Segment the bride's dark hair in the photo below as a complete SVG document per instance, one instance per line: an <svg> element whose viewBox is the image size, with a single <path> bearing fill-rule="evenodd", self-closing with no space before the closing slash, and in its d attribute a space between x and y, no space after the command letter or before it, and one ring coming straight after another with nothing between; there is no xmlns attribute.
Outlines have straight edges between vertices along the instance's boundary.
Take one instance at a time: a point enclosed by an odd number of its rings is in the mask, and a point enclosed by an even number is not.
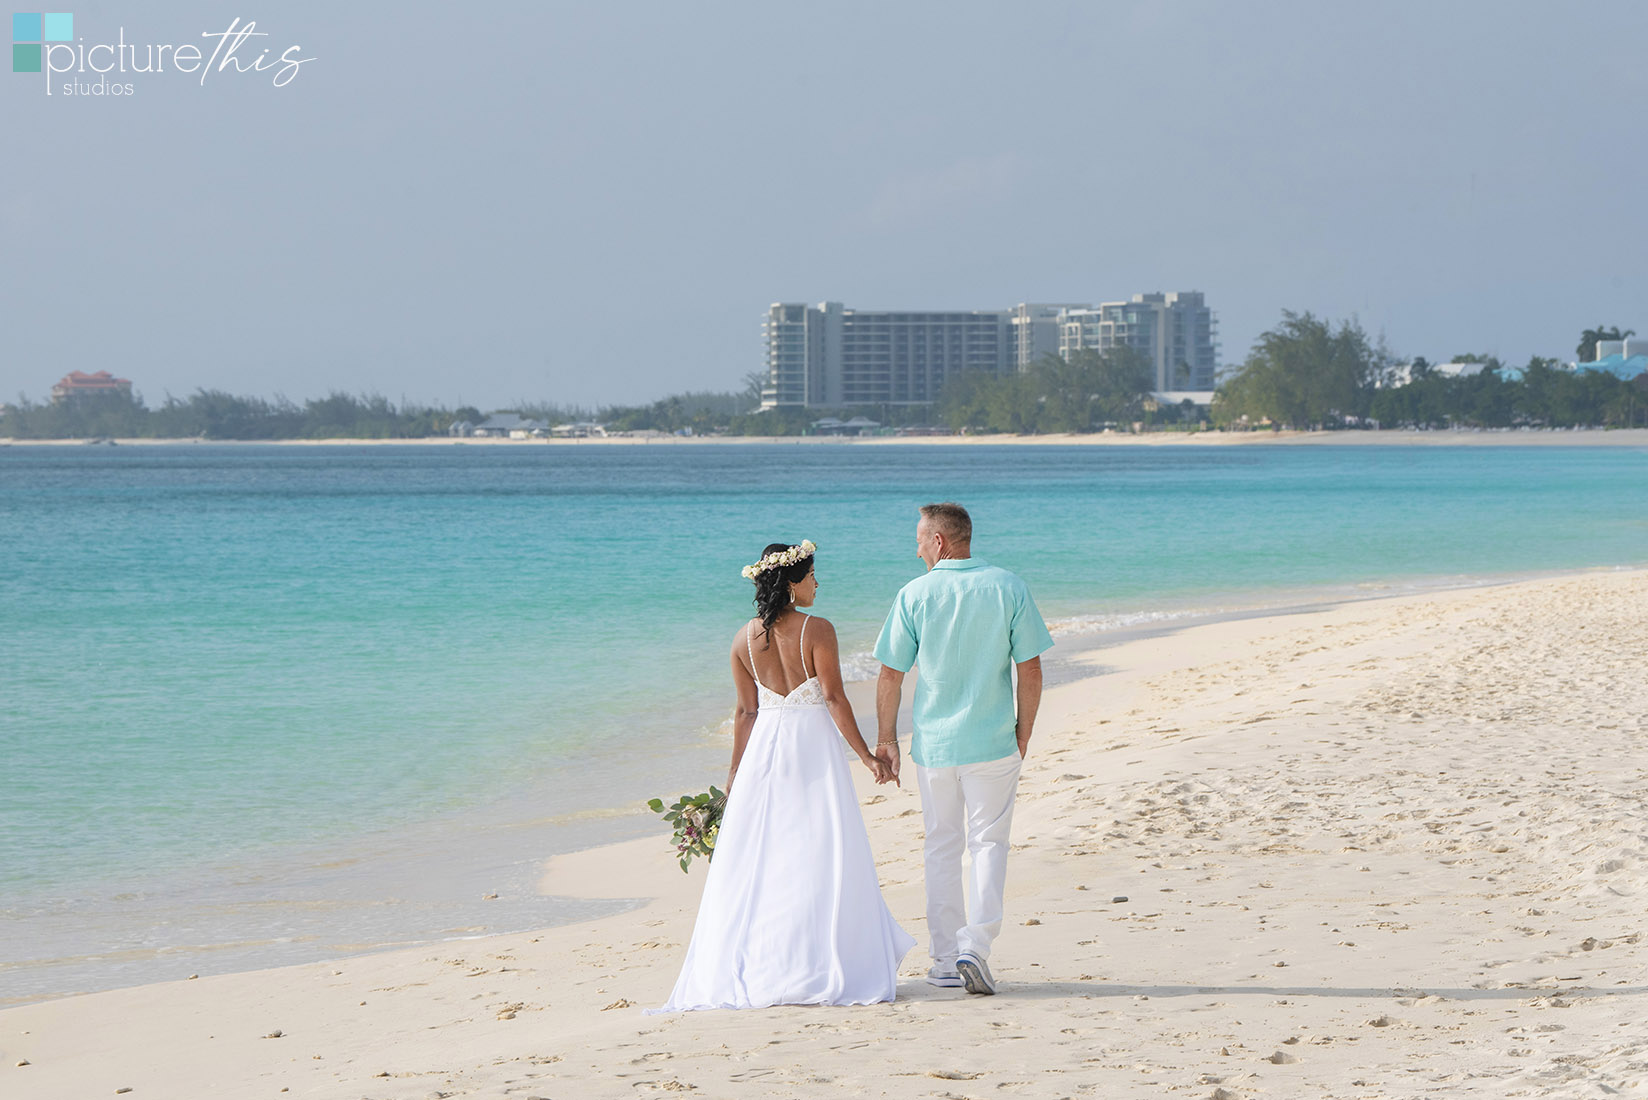
<svg viewBox="0 0 1648 1100"><path fill-rule="evenodd" d="M767 568L754 577L755 590L754 602L770 647L770 628L792 605L790 586L805 579L813 567L813 555L809 556L792 565ZM791 549L789 544L775 543L767 546L761 553L761 558Z"/></svg>

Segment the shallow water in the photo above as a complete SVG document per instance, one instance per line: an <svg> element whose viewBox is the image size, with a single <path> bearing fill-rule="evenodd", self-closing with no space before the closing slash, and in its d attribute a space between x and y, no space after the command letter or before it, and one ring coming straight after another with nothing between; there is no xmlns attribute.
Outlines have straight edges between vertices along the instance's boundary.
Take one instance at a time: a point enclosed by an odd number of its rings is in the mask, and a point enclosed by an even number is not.
<svg viewBox="0 0 1648 1100"><path fill-rule="evenodd" d="M1021 573L1065 638L1226 610L1648 559L1648 450L1620 448L1403 448L851 447L734 444L637 447L273 447L4 448L0 456L0 882L0 1000L338 954L350 949L551 923L589 908L532 891L543 854L653 828L634 808L647 797L719 779L728 642L750 608L741 569L769 540L819 543L820 612L837 623L850 676L874 672L867 651L893 592L921 568L913 553L914 507L930 499L960 499L974 512L978 554Z"/></svg>

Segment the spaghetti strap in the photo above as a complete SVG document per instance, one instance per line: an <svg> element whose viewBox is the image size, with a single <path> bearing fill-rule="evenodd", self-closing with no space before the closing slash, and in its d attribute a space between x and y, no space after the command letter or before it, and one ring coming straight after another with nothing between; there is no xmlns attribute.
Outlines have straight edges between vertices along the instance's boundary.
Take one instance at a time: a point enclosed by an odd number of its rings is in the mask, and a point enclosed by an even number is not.
<svg viewBox="0 0 1648 1100"><path fill-rule="evenodd" d="M752 640L753 632L753 621L747 624L746 635L746 641L750 662L750 671L759 689L764 686L760 682L758 673L756 671L753 653L753 644Z"/></svg>
<svg viewBox="0 0 1648 1100"><path fill-rule="evenodd" d="M801 664L801 670L803 674L803 680L809 679L806 667L806 661L804 643L805 631L811 616L803 615L803 624L800 631L798 646L800 652Z"/></svg>

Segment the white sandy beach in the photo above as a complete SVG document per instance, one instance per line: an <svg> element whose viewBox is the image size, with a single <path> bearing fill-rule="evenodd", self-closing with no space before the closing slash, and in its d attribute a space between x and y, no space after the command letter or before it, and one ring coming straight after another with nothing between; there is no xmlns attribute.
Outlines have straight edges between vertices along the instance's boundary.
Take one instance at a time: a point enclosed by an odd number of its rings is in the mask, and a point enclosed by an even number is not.
<svg viewBox="0 0 1648 1100"><path fill-rule="evenodd" d="M705 1097L1347 1097L1648 1096L1648 950L1641 878L1647 858L1648 570L1604 572L1354 603L1323 611L1207 624L1089 652L1086 677L1050 687L1021 788L1005 930L991 960L1002 990L991 999L927 987L916 791L859 783L891 910L917 938L894 1005L643 1016L673 985L704 875L679 873L664 835L557 859L545 869L544 892L636 899L636 909L595 922L277 970L182 981L52 1001L0 1011L0 1097L236 1098L627 1097L686 1092Z"/></svg>

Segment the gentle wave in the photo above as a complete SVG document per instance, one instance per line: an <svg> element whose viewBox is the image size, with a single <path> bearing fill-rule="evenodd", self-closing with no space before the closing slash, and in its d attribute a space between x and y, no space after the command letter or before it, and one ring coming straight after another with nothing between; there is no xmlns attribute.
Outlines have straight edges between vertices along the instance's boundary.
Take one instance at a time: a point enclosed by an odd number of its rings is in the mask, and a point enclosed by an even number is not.
<svg viewBox="0 0 1648 1100"><path fill-rule="evenodd" d="M876 679L882 666L871 650L852 652L841 659L841 669L843 681L848 683L870 681Z"/></svg>
<svg viewBox="0 0 1648 1100"><path fill-rule="evenodd" d="M1214 608L1173 611L1150 611L1081 615L1055 619L1047 624L1055 639L1062 636L1082 636L1162 623L1203 618L1226 613L1228 609Z"/></svg>

